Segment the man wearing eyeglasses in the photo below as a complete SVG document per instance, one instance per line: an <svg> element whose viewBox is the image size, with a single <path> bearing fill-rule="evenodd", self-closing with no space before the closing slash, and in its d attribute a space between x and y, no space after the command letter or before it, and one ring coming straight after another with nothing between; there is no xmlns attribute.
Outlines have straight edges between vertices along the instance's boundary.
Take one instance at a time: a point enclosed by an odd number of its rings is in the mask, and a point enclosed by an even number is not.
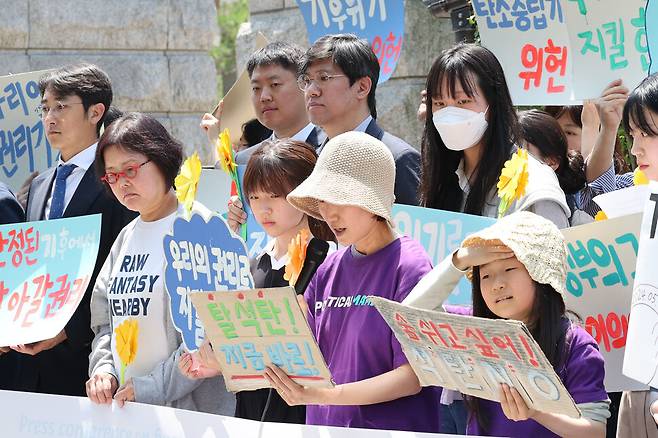
<svg viewBox="0 0 658 438"><path fill-rule="evenodd" d="M99 133L112 99L112 90L109 77L95 65L82 64L61 68L42 77L39 83L42 98L40 110L46 135L53 149L59 150L59 158L57 166L47 170L33 180L28 193L26 212L27 221L47 220L101 213L102 217L99 251L90 283L78 308L63 330L53 338L27 345L14 346L12 355L17 364L8 389L67 395L85 396L85 383L88 377L88 358L93 334L90 327L90 298L96 277L116 237L122 228L135 217L135 213L126 209L102 186L94 170L94 164Z"/></svg>
<svg viewBox="0 0 658 438"><path fill-rule="evenodd" d="M298 81L300 87L305 93L306 108L310 121L323 129L329 138L350 131L362 131L382 141L392 152L396 166L395 189L395 202L410 205L418 205L418 188L420 180L420 154L406 142L384 131L375 120L377 116L375 94L380 68L377 58L367 41L350 34L339 34L321 37L309 48L302 59Z"/></svg>

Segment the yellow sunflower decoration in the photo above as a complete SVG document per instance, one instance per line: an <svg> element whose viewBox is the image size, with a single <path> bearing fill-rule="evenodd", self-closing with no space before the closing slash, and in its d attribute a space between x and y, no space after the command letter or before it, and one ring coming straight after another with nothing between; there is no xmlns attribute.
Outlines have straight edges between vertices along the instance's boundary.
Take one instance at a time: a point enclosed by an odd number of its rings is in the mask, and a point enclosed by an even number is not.
<svg viewBox="0 0 658 438"><path fill-rule="evenodd" d="M633 182L634 186L642 185L646 185L649 184L649 180L643 171L638 167L639 168L636 168L633 174Z"/></svg>
<svg viewBox="0 0 658 438"><path fill-rule="evenodd" d="M180 172L175 179L176 195L178 200L184 207L189 217L196 195L201 172L201 163L197 151L194 154L187 158L181 167Z"/></svg>
<svg viewBox="0 0 658 438"><path fill-rule="evenodd" d="M515 201L525 194L529 176L528 169L528 154L526 150L519 148L516 153L512 156L510 160L506 161L500 175L497 185L500 202L498 210L498 218L503 217L513 203Z"/></svg>
<svg viewBox="0 0 658 438"><path fill-rule="evenodd" d="M607 215L602 211L598 211L600 212L597 212L594 218L595 221L603 221L608 219Z"/></svg>
<svg viewBox="0 0 658 438"><path fill-rule="evenodd" d="M284 279L288 281L290 286L294 287L298 279L304 264L308 242L310 235L306 229L302 229L290 242L288 248L288 252L287 252L289 260L285 267Z"/></svg>
<svg viewBox="0 0 658 438"><path fill-rule="evenodd" d="M238 167L235 161L235 154L230 139L230 134L228 129L224 129L220 134L217 140L216 146L217 154L221 167L230 177L233 183L231 191L231 195L238 195L244 206L244 201L242 198L240 179L238 172ZM240 230L240 234L245 243L247 239L247 230L246 223L241 225Z"/></svg>
<svg viewBox="0 0 658 438"><path fill-rule="evenodd" d="M123 321L120 325L116 327L114 331L116 342L116 348L121 362L120 379L120 385L125 384L125 372L127 367L135 360L138 348L138 339L139 329L137 319L130 318Z"/></svg>

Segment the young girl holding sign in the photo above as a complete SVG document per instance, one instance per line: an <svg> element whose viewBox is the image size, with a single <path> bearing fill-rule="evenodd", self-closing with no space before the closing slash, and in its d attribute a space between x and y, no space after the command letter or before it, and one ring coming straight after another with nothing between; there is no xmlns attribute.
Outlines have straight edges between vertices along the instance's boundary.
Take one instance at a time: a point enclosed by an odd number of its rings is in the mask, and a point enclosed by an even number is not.
<svg viewBox="0 0 658 438"><path fill-rule="evenodd" d="M271 240L263 252L251 261L251 271L255 288L268 288L288 286L290 282L283 277L289 260L288 251L289 243L303 230L313 239L328 240L333 241L335 237L325 223L296 209L286 200L286 196L312 173L317 157L314 148L306 143L289 139L284 139L273 142L264 142L251 156L244 175L243 192L254 214L256 220L264 229ZM267 389L237 392L235 417L256 420L304 424L306 417L305 405L289 407L274 390ZM218 364L212 360L212 352L205 346L198 356L208 373L201 374L191 371L192 365L191 355L187 354L182 357L179 365L182 372L193 378L219 373ZM237 234L240 223L230 218L229 225ZM235 197L231 202L242 207ZM319 264L324 260L323 256L321 260L314 260Z"/></svg>
<svg viewBox="0 0 658 438"><path fill-rule="evenodd" d="M178 371L176 365L179 356L184 350L181 337L171 321L168 297L164 282L165 255L162 242L182 208L178 203L173 184L182 161L182 145L170 135L158 121L149 116L133 113L119 118L107 128L99 141L95 163L97 174L122 204L130 210L138 212L139 216L120 232L98 276L91 298L91 328L95 335L92 344L89 367L90 378L86 384L87 395L94 403L111 404L114 398L120 405L132 401L214 413L228 414L232 411L233 397L224 391L219 378L200 381L188 379ZM226 394L219 401L217 394Z"/></svg>
<svg viewBox="0 0 658 438"><path fill-rule="evenodd" d="M563 295L565 291L567 262L564 238L556 226L546 219L528 212L517 212L503 218L490 227L466 238L458 250L442 262L413 289L403 304L421 308L435 308L440 305L464 274L471 270L473 286L472 297L473 302L472 315L476 317L514 319L524 322L578 406L583 416L579 419L530 409L516 389L500 384L500 403L469 397L470 416L467 428L468 435L519 436L527 437L566 436L604 437L606 420L609 416L608 401L604 386L604 360L594 339L581 327L570 322L565 315ZM472 310L445 305L447 311L468 314Z"/></svg>
<svg viewBox="0 0 658 438"><path fill-rule="evenodd" d="M279 368L271 367L266 374L282 398L290 405L307 405L307 424L428 432L437 432L439 427L438 408L438 389L421 387L398 342L388 326L368 300L368 295L375 295L398 301L402 300L422 276L430 270L430 261L422 246L410 238L398 236L391 227L391 211L394 198L395 165L391 153L382 142L364 133L348 132L331 139L326 145L311 176L288 195L289 202L310 216L324 219L344 247L328 256L313 278L305 294L309 310L309 323L337 386L331 389L303 387L292 380Z"/></svg>

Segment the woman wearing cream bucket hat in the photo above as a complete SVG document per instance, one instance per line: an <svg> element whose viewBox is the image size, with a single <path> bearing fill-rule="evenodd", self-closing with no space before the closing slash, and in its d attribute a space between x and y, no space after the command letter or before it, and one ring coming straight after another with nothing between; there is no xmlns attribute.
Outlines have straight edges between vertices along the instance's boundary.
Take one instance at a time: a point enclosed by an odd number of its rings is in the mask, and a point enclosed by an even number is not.
<svg viewBox="0 0 658 438"><path fill-rule="evenodd" d="M311 175L287 196L288 202L309 215L325 220L345 247L327 256L306 289L305 296L309 309L309 322L337 386L331 389L308 388L297 384L276 367L268 368L266 374L283 399L290 405L307 404L307 424L431 432L438 432L439 424L438 412L439 394L437 388L422 388L391 330L368 300L367 295L376 295L396 301L402 301L412 288L431 268L430 261L420 244L406 237L398 237L391 227L391 210L394 199L395 166L391 153L383 143L369 135L357 132L349 132L332 138L325 146Z"/></svg>
<svg viewBox="0 0 658 438"><path fill-rule="evenodd" d="M472 273L473 293L473 309L445 305L446 311L494 319L500 318L520 320L524 322L584 415L578 419L550 413L530 410L515 389L501 385L501 403L473 398L468 405L471 415L467 428L467 435L522 436L571 436L604 437L609 403L604 386L604 362L595 340L581 327L570 322L565 314L566 252L563 235L553 223L535 214L523 211L514 213L499 220L493 225L466 238L460 248L420 281L403 303L414 307L433 308L439 307L464 274Z"/></svg>

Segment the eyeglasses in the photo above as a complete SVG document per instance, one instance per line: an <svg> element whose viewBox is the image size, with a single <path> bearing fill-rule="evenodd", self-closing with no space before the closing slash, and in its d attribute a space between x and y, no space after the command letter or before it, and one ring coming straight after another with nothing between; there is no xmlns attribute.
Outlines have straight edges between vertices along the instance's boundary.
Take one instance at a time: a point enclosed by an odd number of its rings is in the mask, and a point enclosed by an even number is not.
<svg viewBox="0 0 658 438"><path fill-rule="evenodd" d="M312 83L315 83L318 87L322 88L332 79L338 77L342 77L347 76L342 74L331 75L327 73L323 72L318 75L316 79L311 78L310 76L305 74L298 77L297 82L299 87L302 91L306 91L310 87Z"/></svg>
<svg viewBox="0 0 658 438"><path fill-rule="evenodd" d="M128 166L122 171L118 172L108 172L99 179L109 184L116 184L123 175L128 179L131 179L135 178L140 168L152 160L148 160L143 163L138 165L134 165Z"/></svg>
<svg viewBox="0 0 658 438"><path fill-rule="evenodd" d="M83 104L83 102L74 102L64 103L57 100L52 108L46 105L41 104L37 107L35 111L44 119L50 112L54 115L60 114L72 105Z"/></svg>

